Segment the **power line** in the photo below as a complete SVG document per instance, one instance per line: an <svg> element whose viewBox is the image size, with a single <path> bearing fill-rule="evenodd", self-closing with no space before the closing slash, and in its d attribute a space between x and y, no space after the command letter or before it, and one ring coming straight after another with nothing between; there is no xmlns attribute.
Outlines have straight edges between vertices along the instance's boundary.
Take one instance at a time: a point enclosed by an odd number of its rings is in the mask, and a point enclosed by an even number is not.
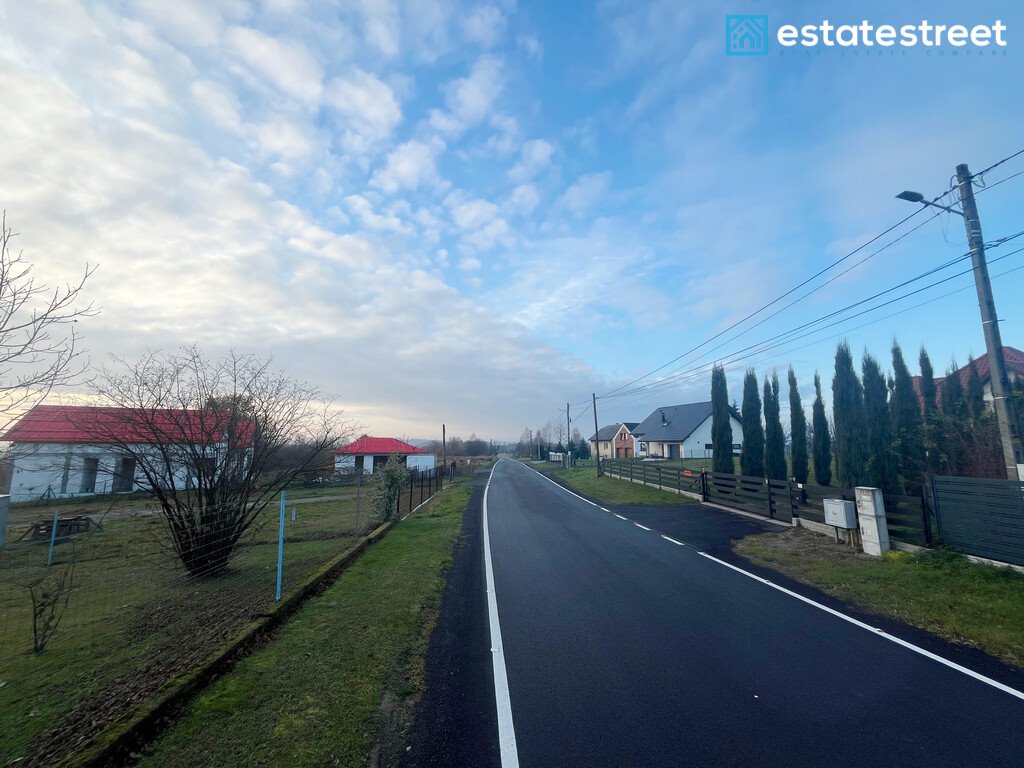
<svg viewBox="0 0 1024 768"><path fill-rule="evenodd" d="M729 362L735 362L808 335L839 324L889 305L960 276L972 272L972 268L943 279L847 317L841 318L820 328L814 326L864 304L932 275L969 258L972 254L969 252L866 298L853 303L736 351L725 358ZM632 395L646 390L660 391L676 385L694 371L705 369L711 364L704 363L694 368L682 369L655 382L613 395L609 399ZM1023 235L1022 231L999 239L988 246L995 248ZM1024 250L1020 248L989 261L994 263ZM807 332L795 338L785 338L802 331Z"/></svg>
<svg viewBox="0 0 1024 768"><path fill-rule="evenodd" d="M728 333L829 271L838 265L902 225L925 209L922 207L861 245L841 258L833 262L805 280L729 326L660 366L624 384L603 393L599 398L609 397L647 378L690 355L715 340ZM872 256L902 239L939 215L935 214L929 219L875 252ZM976 176L980 175L1024 153L1023 149L991 165ZM1021 171L983 188L980 192L997 186L1024 173ZM791 302L790 304L754 325L753 328L774 317L797 302ZM931 201L936 202L956 189L955 184ZM833 278L817 288L818 290L837 278ZM744 331L732 338L738 338Z"/></svg>

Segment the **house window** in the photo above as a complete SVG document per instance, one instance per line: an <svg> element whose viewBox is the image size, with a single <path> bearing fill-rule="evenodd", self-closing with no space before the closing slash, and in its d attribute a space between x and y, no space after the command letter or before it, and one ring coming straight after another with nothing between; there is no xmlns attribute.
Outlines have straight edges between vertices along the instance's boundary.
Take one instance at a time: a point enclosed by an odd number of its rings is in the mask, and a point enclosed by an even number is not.
<svg viewBox="0 0 1024 768"><path fill-rule="evenodd" d="M133 490L136 467L136 459L128 457L123 457L118 460L114 478L112 491L116 493L125 492L129 492Z"/></svg>
<svg viewBox="0 0 1024 768"><path fill-rule="evenodd" d="M83 465L81 482L79 490L80 493L95 493L95 489L98 470L98 458L85 458Z"/></svg>

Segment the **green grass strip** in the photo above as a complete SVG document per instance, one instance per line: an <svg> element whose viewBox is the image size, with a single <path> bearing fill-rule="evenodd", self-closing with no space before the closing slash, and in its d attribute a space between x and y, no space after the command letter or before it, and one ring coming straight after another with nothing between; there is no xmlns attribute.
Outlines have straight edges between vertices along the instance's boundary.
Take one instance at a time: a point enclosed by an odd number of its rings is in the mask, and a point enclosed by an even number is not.
<svg viewBox="0 0 1024 768"><path fill-rule="evenodd" d="M270 644L245 659L195 699L180 720L156 743L154 754L142 762L143 767L262 766L364 766L377 732L376 714L392 673L399 664L420 670L426 647L422 640L425 611L435 614L452 550L470 494L467 486L452 486L418 514L399 524L386 538L371 548L321 596L308 603L278 634ZM412 680L413 690L423 681Z"/></svg>
<svg viewBox="0 0 1024 768"><path fill-rule="evenodd" d="M596 477L596 469L591 466L555 470L549 473L575 491L608 504L664 505L694 503L693 499L644 485L606 476Z"/></svg>
<svg viewBox="0 0 1024 768"><path fill-rule="evenodd" d="M960 643L976 647L1017 666L1024 667L1024 573L973 563L955 552L940 549L911 553L893 551L878 559L863 555L809 532L794 530L744 538L735 544L735 550L753 561L784 572L802 581L818 586L844 600L872 611L899 619Z"/></svg>

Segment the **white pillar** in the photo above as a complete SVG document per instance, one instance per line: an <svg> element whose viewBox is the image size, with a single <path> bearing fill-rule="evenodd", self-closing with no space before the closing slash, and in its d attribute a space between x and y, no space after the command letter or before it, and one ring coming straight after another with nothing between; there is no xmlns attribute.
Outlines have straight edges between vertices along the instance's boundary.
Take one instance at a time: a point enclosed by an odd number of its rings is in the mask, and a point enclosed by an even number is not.
<svg viewBox="0 0 1024 768"><path fill-rule="evenodd" d="M858 521L863 550L867 554L878 556L888 551L890 547L882 492L879 488L867 487L856 487L855 493Z"/></svg>

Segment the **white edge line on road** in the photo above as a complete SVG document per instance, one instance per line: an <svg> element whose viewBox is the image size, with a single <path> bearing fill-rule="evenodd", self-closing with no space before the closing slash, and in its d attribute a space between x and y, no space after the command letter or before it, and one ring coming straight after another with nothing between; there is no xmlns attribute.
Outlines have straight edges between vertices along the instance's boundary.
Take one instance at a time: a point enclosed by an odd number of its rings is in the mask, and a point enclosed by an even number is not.
<svg viewBox="0 0 1024 768"><path fill-rule="evenodd" d="M620 519L625 521L628 519L627 518L617 513L613 513L614 515L615 516Z"/></svg>
<svg viewBox="0 0 1024 768"><path fill-rule="evenodd" d="M642 529L646 531L650 531L651 529L638 523L634 522L635 526Z"/></svg>
<svg viewBox="0 0 1024 768"><path fill-rule="evenodd" d="M879 628L869 625L843 613L786 588L771 582L757 575L703 552L699 552L700 555L706 558L810 605L881 637L966 675L1018 698L1024 701L1024 692L1015 689L899 638Z"/></svg>
<svg viewBox="0 0 1024 768"><path fill-rule="evenodd" d="M601 510L606 512L610 512L610 510L606 508L602 507L600 507Z"/></svg>
<svg viewBox="0 0 1024 768"><path fill-rule="evenodd" d="M551 483L561 490L593 506L603 509L596 503L576 493L561 485L537 470L521 461L517 462L534 472L544 479Z"/></svg>
<svg viewBox="0 0 1024 768"><path fill-rule="evenodd" d="M497 713L500 759L502 768L518 768L519 764L515 736L506 668L504 658L494 581L489 535L487 503L489 488L495 467L500 463L500 459L492 468L484 490L482 509L484 553L491 650Z"/></svg>
<svg viewBox="0 0 1024 768"><path fill-rule="evenodd" d="M663 534L662 533L661 537L666 540L672 543L676 544L680 546L685 546L685 543Z"/></svg>

